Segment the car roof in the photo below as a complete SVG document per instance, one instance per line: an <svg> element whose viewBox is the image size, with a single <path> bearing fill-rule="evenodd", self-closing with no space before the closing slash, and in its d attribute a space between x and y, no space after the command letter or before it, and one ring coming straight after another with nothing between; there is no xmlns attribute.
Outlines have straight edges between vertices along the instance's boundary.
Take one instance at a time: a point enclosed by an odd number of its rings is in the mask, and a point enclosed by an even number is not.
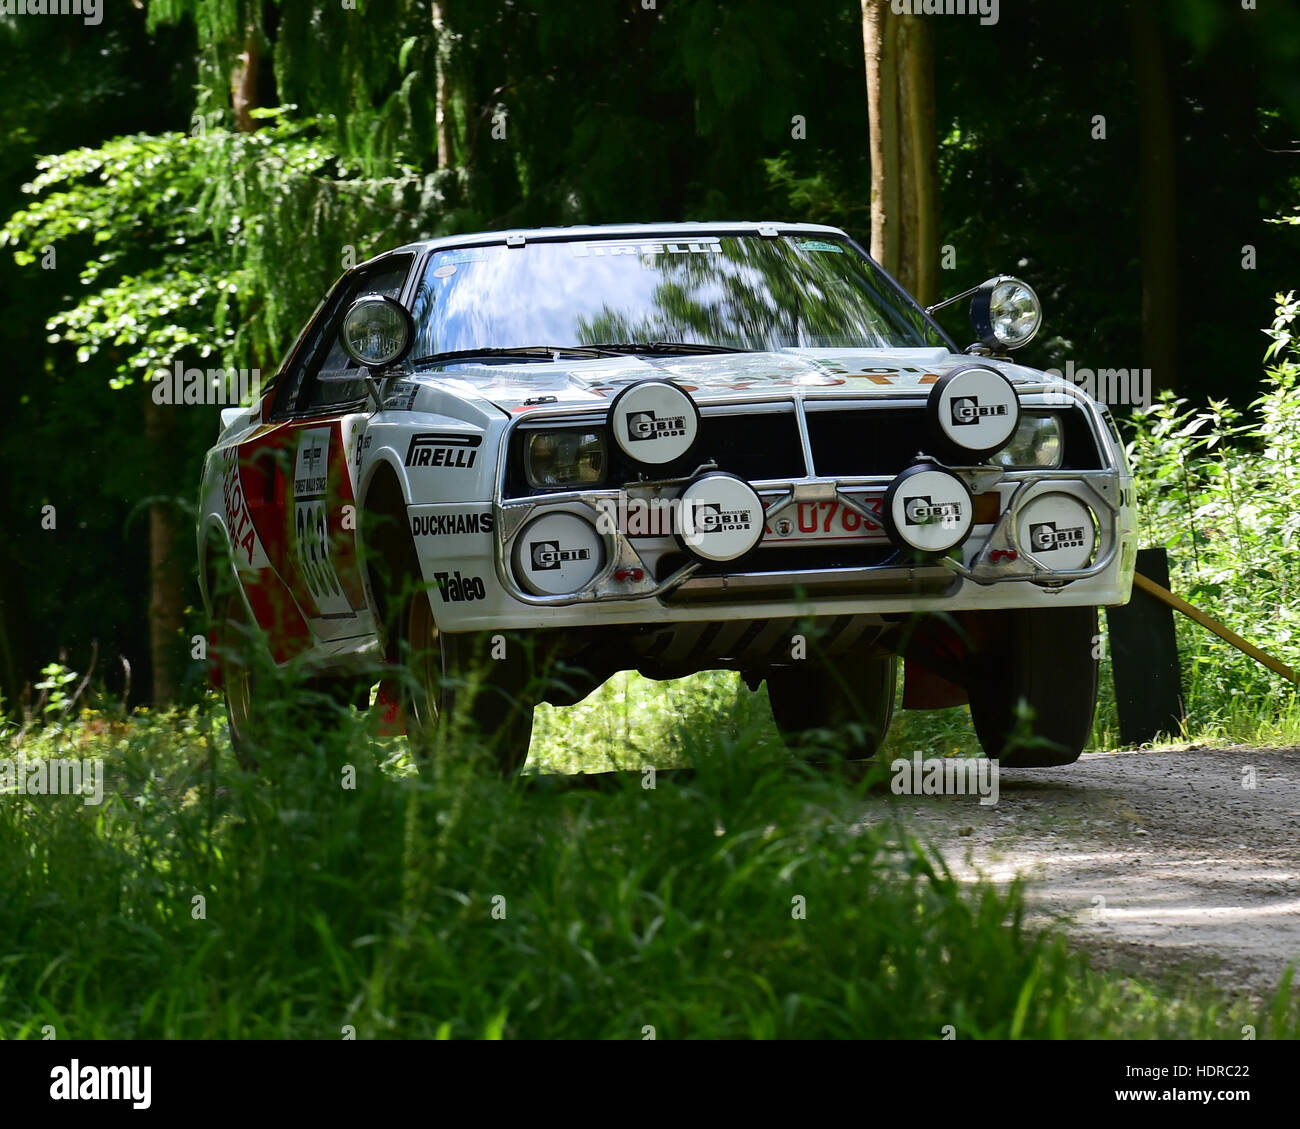
<svg viewBox="0 0 1300 1129"><path fill-rule="evenodd" d="M386 251L369 262L396 253L420 252L460 247L503 244L508 240L521 238L525 244L529 242L618 237L641 238L662 235L731 235L764 233L781 234L826 234L844 236L842 229L819 224L748 221L731 222L684 222L560 226L514 229L460 234L412 242Z"/></svg>

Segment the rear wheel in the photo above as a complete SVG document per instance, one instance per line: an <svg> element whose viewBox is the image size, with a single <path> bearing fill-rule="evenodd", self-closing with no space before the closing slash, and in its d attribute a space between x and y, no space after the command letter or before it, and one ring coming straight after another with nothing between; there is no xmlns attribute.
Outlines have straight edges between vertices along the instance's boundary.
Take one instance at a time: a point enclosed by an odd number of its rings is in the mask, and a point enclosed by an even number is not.
<svg viewBox="0 0 1300 1129"><path fill-rule="evenodd" d="M1098 615L1093 607L1020 610L1005 613L1005 626L982 641L980 649L971 653L968 687L972 720L984 752L1007 767L1049 767L1074 763L1082 753L1090 736L1098 692L1098 659L1094 657Z"/></svg>
<svg viewBox="0 0 1300 1129"><path fill-rule="evenodd" d="M218 626L222 679L231 745L239 764L248 771L258 767L254 751L258 743L258 723L264 720L262 704L259 698L260 684L254 669L251 633L247 613L237 593L229 593L224 602L224 615Z"/></svg>
<svg viewBox="0 0 1300 1129"><path fill-rule="evenodd" d="M300 753L339 723L340 711L352 703L353 689L348 683L322 678L294 678L277 668L238 591L231 591L219 601L223 611L211 634L220 659L231 746L242 769L256 771L279 737L279 745Z"/></svg>
<svg viewBox="0 0 1300 1129"><path fill-rule="evenodd" d="M798 748L808 748L813 731L830 729L838 746L849 760L866 760L875 756L887 734L893 712L898 662L893 655L861 657L849 654L834 664L809 661L801 665L772 669L766 676L774 721L789 745Z"/></svg>

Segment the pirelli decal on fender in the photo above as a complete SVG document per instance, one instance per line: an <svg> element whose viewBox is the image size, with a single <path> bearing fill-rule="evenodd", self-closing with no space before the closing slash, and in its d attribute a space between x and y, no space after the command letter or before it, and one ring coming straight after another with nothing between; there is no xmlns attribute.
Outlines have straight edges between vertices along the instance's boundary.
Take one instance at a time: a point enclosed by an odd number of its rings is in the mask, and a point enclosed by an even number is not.
<svg viewBox="0 0 1300 1129"><path fill-rule="evenodd" d="M465 469L473 467L482 439L479 435L459 433L419 433L411 437L406 458L406 467L439 467Z"/></svg>

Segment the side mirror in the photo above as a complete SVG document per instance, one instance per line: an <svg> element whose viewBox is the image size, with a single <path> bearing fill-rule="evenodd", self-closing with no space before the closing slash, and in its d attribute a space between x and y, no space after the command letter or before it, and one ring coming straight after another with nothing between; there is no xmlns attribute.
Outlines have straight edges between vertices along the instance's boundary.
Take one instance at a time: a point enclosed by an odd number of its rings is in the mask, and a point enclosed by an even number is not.
<svg viewBox="0 0 1300 1129"><path fill-rule="evenodd" d="M930 315L968 297L971 299L970 312L971 322L980 343L991 353L1003 353L1019 349L1034 339L1042 324L1041 304L1034 290L1026 283L1012 276L996 276L974 288L927 308Z"/></svg>
<svg viewBox="0 0 1300 1129"><path fill-rule="evenodd" d="M388 297L372 294L356 299L344 315L340 329L341 343L348 356L358 364L372 371L380 371L401 361L409 352L414 342L414 324L410 314L400 303Z"/></svg>

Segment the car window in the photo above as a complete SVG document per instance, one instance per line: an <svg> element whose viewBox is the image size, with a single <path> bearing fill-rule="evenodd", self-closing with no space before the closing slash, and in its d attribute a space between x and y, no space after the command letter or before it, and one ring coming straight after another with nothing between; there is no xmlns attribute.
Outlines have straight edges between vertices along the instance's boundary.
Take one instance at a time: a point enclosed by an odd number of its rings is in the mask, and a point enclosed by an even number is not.
<svg viewBox="0 0 1300 1129"><path fill-rule="evenodd" d="M390 258L344 280L331 297L326 317L321 322L321 331L317 339L308 343L296 397L285 402L295 402L300 412L361 400L366 396L364 381L358 374L354 380L348 377L358 373L358 367L344 351L338 333L343 314L356 298L369 294L377 294L399 299L413 256L403 255Z"/></svg>
<svg viewBox="0 0 1300 1129"><path fill-rule="evenodd" d="M273 402L271 413L272 417L283 416L291 410L298 397L303 381L303 375L323 339L324 331L331 318L331 314L340 292L346 289L346 279L339 279L320 301L272 382L271 391Z"/></svg>
<svg viewBox="0 0 1300 1129"><path fill-rule="evenodd" d="M833 233L774 237L748 234L652 238L606 236L530 242L519 247L491 245L440 250L431 255L411 307L417 333L413 356L488 347L655 342L678 342L761 350L824 348L918 348L944 344L919 307L844 237Z"/></svg>

